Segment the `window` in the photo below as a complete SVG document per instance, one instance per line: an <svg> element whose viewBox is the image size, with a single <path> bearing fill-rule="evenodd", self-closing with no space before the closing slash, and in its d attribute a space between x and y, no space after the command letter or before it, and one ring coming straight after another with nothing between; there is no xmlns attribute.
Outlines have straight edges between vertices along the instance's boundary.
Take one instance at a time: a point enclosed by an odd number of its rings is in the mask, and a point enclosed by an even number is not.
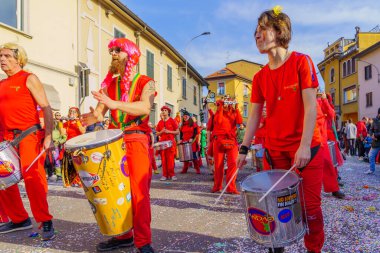
<svg viewBox="0 0 380 253"><path fill-rule="evenodd" d="M365 80L368 80L372 78L372 65L368 65L367 67L366 65L364 69L365 73Z"/></svg>
<svg viewBox="0 0 380 253"><path fill-rule="evenodd" d="M351 66L352 68L351 64L351 60L348 60L347 65L347 75L349 75L353 72L350 71L352 71Z"/></svg>
<svg viewBox="0 0 380 253"><path fill-rule="evenodd" d="M352 72L353 74L356 70L356 60L354 59L351 60L352 66Z"/></svg>
<svg viewBox="0 0 380 253"><path fill-rule="evenodd" d="M343 64L343 76L344 78L347 74L347 70L346 67L347 65L345 61Z"/></svg>
<svg viewBox="0 0 380 253"><path fill-rule="evenodd" d="M357 99L356 85L354 85L350 87L344 89L344 103L348 103L356 101Z"/></svg>
<svg viewBox="0 0 380 253"><path fill-rule="evenodd" d="M156 123L156 109L157 105L155 102L152 106L151 111L149 117L149 121L154 125L156 125L157 121Z"/></svg>
<svg viewBox="0 0 380 253"><path fill-rule="evenodd" d="M174 106L172 104L166 103L165 102L165 106L169 107L171 110L171 112L175 113L174 112Z"/></svg>
<svg viewBox="0 0 380 253"><path fill-rule="evenodd" d="M182 83L182 98L186 99L186 80L183 76Z"/></svg>
<svg viewBox="0 0 380 253"><path fill-rule="evenodd" d="M335 72L334 68L331 68L330 73L330 83L333 83L335 80Z"/></svg>
<svg viewBox="0 0 380 253"><path fill-rule="evenodd" d="M371 107L372 105L372 92L368 92L370 93L366 93L366 107Z"/></svg>
<svg viewBox="0 0 380 253"><path fill-rule="evenodd" d="M24 31L24 0L2 0L1 2L0 15L0 22L1 22L7 25L15 28L19 30Z"/></svg>
<svg viewBox="0 0 380 253"><path fill-rule="evenodd" d="M147 76L152 77L150 78L154 79L154 54L152 53L148 50L147 51Z"/></svg>
<svg viewBox="0 0 380 253"><path fill-rule="evenodd" d="M243 93L244 97L248 97L248 88L246 83L243 83Z"/></svg>
<svg viewBox="0 0 380 253"><path fill-rule="evenodd" d="M244 102L243 109L243 117L248 117L248 103L246 102Z"/></svg>
<svg viewBox="0 0 380 253"><path fill-rule="evenodd" d="M217 86L217 91L218 95L225 95L225 83L223 82L219 82Z"/></svg>
<svg viewBox="0 0 380 253"><path fill-rule="evenodd" d="M127 36L125 34L116 28L114 28L114 38L124 38Z"/></svg>
<svg viewBox="0 0 380 253"><path fill-rule="evenodd" d="M196 105L197 105L197 90L195 85L193 88L193 104Z"/></svg>
<svg viewBox="0 0 380 253"><path fill-rule="evenodd" d="M170 91L172 91L172 69L168 64L167 69L167 89Z"/></svg>

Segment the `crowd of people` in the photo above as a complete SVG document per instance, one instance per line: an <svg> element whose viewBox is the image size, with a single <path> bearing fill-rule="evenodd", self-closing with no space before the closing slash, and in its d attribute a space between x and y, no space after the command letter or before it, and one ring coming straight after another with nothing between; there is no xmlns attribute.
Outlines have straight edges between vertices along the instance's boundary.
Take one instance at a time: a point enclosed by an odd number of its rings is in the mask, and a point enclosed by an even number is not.
<svg viewBox="0 0 380 253"><path fill-rule="evenodd" d="M236 185L237 171L244 166L246 157L252 146L256 146L255 156L262 159L262 164L256 168L262 170L294 168L302 181L303 211L308 214L303 217L310 231L304 235L304 243L308 253L320 253L325 240L321 202L321 191L330 192L337 198L344 198L344 193L340 191L338 168L345 161L339 148L344 147L343 155L352 156L358 154L360 160L368 159L370 163L369 175L375 172L375 161L380 149L380 108L377 116L371 124L365 117L355 125L350 119L340 129L336 129L334 106L330 96L317 90L319 86L313 62L308 55L288 50L291 34L291 23L288 16L277 7L262 13L258 19L254 38L259 52L268 56L268 63L253 78L251 99L252 107L246 126L243 122L238 103L228 96L216 101L216 111L208 109L209 117L207 124L198 125L196 117L187 111L177 112L175 118L171 117L172 109L166 106L161 107L160 121L154 127L149 121L149 115L156 93L154 80L135 71L141 53L136 44L125 38L112 39L107 47L112 58L109 70L99 90L91 92L98 105L82 115L77 107L71 107L66 118L59 111L53 114L42 85L36 76L23 70L27 60L26 53L20 45L10 43L0 46L1 67L8 77L0 82L0 140L19 141L15 146L21 160L21 171L35 220L42 223L42 240L51 240L56 236L47 200L47 173L49 180L55 175L59 180L62 176L61 161L68 158L64 148L65 142L79 135L103 129L121 129L123 133L123 142L130 181L133 219L133 228L98 244L96 249L102 252L122 248L136 246L140 253L152 253L150 186L153 173L159 173L156 162L157 155L161 158L162 169L160 181L179 180L175 173L175 160L183 147L190 149L189 157L183 161L181 173L187 173L192 164L196 174L201 174L202 158L206 158L207 166L212 167L213 185L209 190L213 193L220 193L225 186L227 194L240 194ZM32 222L24 207L17 183L0 192L0 233L8 233L32 228ZM51 156L49 152L34 164L31 162L42 151L53 151ZM273 253L285 252L283 247L267 249ZM336 164L332 161L331 150L336 153ZM81 185L79 176L73 185ZM104 117L109 111L109 119Z"/></svg>

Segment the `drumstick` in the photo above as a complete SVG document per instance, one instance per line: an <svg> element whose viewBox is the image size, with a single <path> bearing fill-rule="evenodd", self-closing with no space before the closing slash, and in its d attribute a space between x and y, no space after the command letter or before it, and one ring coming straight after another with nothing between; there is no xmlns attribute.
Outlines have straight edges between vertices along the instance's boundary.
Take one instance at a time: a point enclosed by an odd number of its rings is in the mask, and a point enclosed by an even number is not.
<svg viewBox="0 0 380 253"><path fill-rule="evenodd" d="M296 167L296 164L294 164L280 179L276 182L275 183L263 196L259 199L259 203L275 188L292 170Z"/></svg>
<svg viewBox="0 0 380 253"><path fill-rule="evenodd" d="M29 166L25 171L25 173L28 172L28 171L32 166L41 156L46 150L47 149L43 149L39 154L32 162Z"/></svg>
<svg viewBox="0 0 380 253"><path fill-rule="evenodd" d="M219 202L224 193L229 185L233 180L237 174L239 170L238 168L227 184L219 196L216 200L214 204L215 205Z"/></svg>

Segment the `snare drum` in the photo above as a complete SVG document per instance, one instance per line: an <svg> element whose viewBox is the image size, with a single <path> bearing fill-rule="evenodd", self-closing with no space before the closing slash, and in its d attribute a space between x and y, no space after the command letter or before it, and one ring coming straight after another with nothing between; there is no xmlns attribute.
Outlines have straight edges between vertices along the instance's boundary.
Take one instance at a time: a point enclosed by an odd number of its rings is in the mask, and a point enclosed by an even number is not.
<svg viewBox="0 0 380 253"><path fill-rule="evenodd" d="M299 190L301 180L296 173L290 172L274 189L262 202L258 201L274 183L286 173L286 170L271 170L255 173L246 178L241 184L243 200L245 207L245 214L249 232L252 240L267 247L282 247L287 246L300 239L304 236L306 229L303 219Z"/></svg>
<svg viewBox="0 0 380 253"><path fill-rule="evenodd" d="M22 177L20 167L20 159L16 151L13 147L10 142L6 141L0 143L0 190L4 190L12 185L16 184L20 181Z"/></svg>
<svg viewBox="0 0 380 253"><path fill-rule="evenodd" d="M132 209L129 171L127 166L125 152L123 142L123 134L121 130L112 129L93 132L75 137L66 142L65 147L66 151L71 153L74 166L82 182L83 188L102 234L109 236L114 236L126 233L132 228Z"/></svg>
<svg viewBox="0 0 380 253"><path fill-rule="evenodd" d="M188 142L186 143L181 143L177 145L178 149L179 159L181 162L190 161L194 160L193 159L193 157L192 144Z"/></svg>
<svg viewBox="0 0 380 253"><path fill-rule="evenodd" d="M168 141L164 141L158 142L153 145L154 149L158 151L159 150L164 150L169 148L173 146L173 142L170 140L166 140Z"/></svg>

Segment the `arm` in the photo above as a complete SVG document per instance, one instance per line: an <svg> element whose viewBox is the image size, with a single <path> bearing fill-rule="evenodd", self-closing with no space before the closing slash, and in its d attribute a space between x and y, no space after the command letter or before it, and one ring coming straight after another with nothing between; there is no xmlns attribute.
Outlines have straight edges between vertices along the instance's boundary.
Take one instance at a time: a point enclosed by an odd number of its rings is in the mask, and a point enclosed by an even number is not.
<svg viewBox="0 0 380 253"><path fill-rule="evenodd" d="M88 113L82 114L80 118L81 124L84 126L95 124L95 123L104 121L104 116L108 110L108 108L105 104L98 102L98 103L95 109L92 107L90 107L90 112ZM106 94L107 94L106 88L104 88L102 92Z"/></svg>
<svg viewBox="0 0 380 253"><path fill-rule="evenodd" d="M300 145L295 155L295 163L297 168L305 167L310 160L311 157L310 148L316 122L316 113L317 115L316 107L316 93L315 89L311 88L307 88L302 91L302 96L304 107L303 133L302 134Z"/></svg>
<svg viewBox="0 0 380 253"><path fill-rule="evenodd" d="M49 149L54 147L52 140L53 118L52 110L47 99L45 91L42 84L38 78L34 75L32 73L27 79L26 85L29 90L39 106L42 108L44 115L45 134L44 145L44 149Z"/></svg>

